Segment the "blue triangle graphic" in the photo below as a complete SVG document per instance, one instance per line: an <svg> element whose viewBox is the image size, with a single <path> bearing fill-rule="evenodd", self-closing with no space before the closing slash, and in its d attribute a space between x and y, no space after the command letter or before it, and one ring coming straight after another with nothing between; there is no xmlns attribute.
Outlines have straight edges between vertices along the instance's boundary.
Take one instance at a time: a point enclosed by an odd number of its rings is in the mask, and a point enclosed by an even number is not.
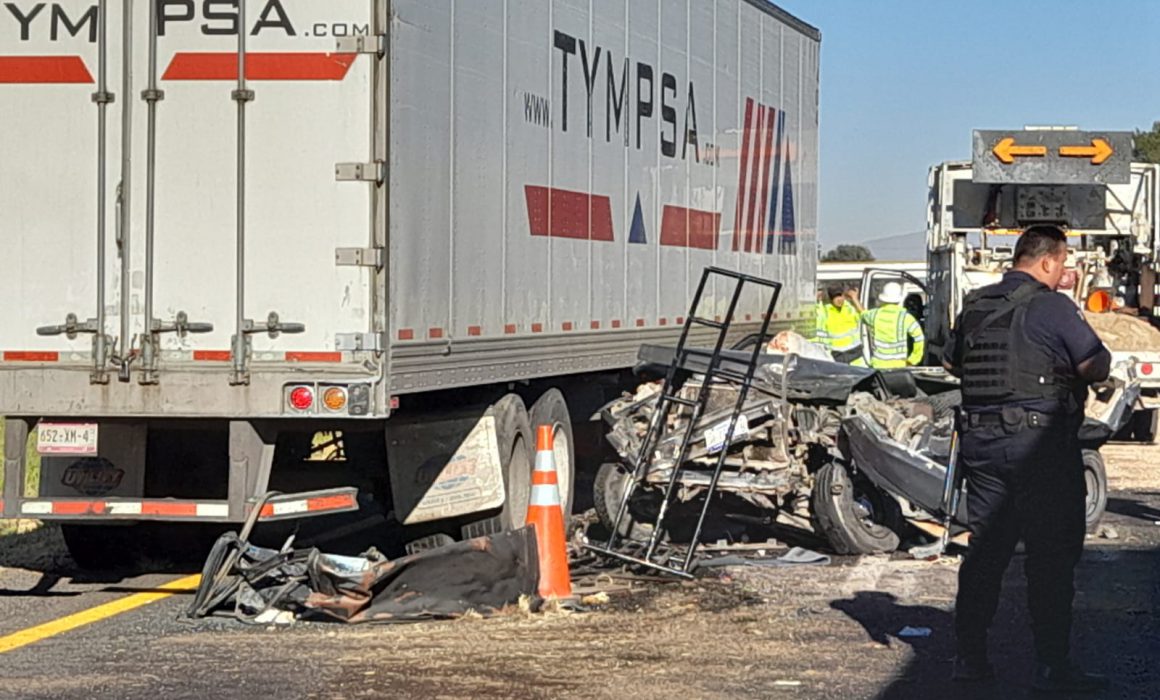
<svg viewBox="0 0 1160 700"><path fill-rule="evenodd" d="M780 249L782 253L796 253L796 240L794 202L790 163L787 158L786 165L781 220L781 234Z"/></svg>
<svg viewBox="0 0 1160 700"><path fill-rule="evenodd" d="M638 192L635 204L635 208L629 234L629 242L635 244L647 244L646 230L644 226L642 209L640 201L640 197Z"/></svg>

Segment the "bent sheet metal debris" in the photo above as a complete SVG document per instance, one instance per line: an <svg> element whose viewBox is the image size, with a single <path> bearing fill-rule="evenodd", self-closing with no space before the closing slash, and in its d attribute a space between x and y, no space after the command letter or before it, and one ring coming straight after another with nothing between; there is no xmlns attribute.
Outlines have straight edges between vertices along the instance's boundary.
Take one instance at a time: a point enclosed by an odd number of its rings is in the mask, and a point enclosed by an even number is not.
<svg viewBox="0 0 1160 700"><path fill-rule="evenodd" d="M217 541L204 567L202 583L186 615L202 617L227 611L246 622L287 621L291 619L333 619L351 623L412 621L461 617L469 612L487 616L519 603L521 596L536 596L539 573L535 535L529 527L515 531L464 541L390 560L373 549L358 558L325 554L314 548L295 550L288 545L279 550L256 547L229 532Z"/></svg>

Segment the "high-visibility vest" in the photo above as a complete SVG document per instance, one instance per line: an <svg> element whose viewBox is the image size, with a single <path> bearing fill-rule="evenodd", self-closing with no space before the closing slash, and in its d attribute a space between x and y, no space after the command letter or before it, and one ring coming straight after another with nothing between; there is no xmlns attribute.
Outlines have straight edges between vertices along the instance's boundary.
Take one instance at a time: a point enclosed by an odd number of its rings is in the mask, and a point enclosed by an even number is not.
<svg viewBox="0 0 1160 700"><path fill-rule="evenodd" d="M816 331L817 341L832 351L848 351L861 346L861 337L859 323L860 315L851 303L844 303L840 309L831 303L819 304L816 314Z"/></svg>
<svg viewBox="0 0 1160 700"><path fill-rule="evenodd" d="M863 317L863 322L869 327L871 334L871 366L877 368L897 368L921 364L925 348L925 338L919 322L899 304L887 304L867 312ZM908 351L908 339L913 339L913 349Z"/></svg>

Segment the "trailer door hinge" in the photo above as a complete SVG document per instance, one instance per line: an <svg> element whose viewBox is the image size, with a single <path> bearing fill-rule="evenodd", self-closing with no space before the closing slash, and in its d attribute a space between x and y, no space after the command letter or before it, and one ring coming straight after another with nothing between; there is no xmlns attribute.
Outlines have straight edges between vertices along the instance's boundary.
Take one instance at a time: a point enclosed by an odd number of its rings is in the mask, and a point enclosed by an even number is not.
<svg viewBox="0 0 1160 700"><path fill-rule="evenodd" d="M340 333L336 335L336 350L345 352L358 351L364 351L383 352L383 334L379 333Z"/></svg>
<svg viewBox="0 0 1160 700"><path fill-rule="evenodd" d="M384 264L384 250L380 248L335 248L335 265L340 266L350 266L382 268Z"/></svg>
<svg viewBox="0 0 1160 700"><path fill-rule="evenodd" d="M362 181L380 184L384 181L384 165L380 160L368 163L336 163L335 168L336 181Z"/></svg>
<svg viewBox="0 0 1160 700"><path fill-rule="evenodd" d="M374 54L380 57L385 56L387 45L387 35L357 35L357 36L336 37L336 52L341 53Z"/></svg>

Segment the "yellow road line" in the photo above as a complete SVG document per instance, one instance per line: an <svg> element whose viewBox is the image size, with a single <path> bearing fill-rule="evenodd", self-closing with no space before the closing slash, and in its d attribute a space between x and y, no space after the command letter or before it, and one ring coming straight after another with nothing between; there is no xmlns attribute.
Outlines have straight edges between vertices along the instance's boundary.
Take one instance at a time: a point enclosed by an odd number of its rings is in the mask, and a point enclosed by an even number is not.
<svg viewBox="0 0 1160 700"><path fill-rule="evenodd" d="M121 598L39 625L4 636L0 637L0 654L2 654L101 620L106 619L182 592L188 592L196 589L200 581L200 574L174 580L158 586L152 591L137 593Z"/></svg>

